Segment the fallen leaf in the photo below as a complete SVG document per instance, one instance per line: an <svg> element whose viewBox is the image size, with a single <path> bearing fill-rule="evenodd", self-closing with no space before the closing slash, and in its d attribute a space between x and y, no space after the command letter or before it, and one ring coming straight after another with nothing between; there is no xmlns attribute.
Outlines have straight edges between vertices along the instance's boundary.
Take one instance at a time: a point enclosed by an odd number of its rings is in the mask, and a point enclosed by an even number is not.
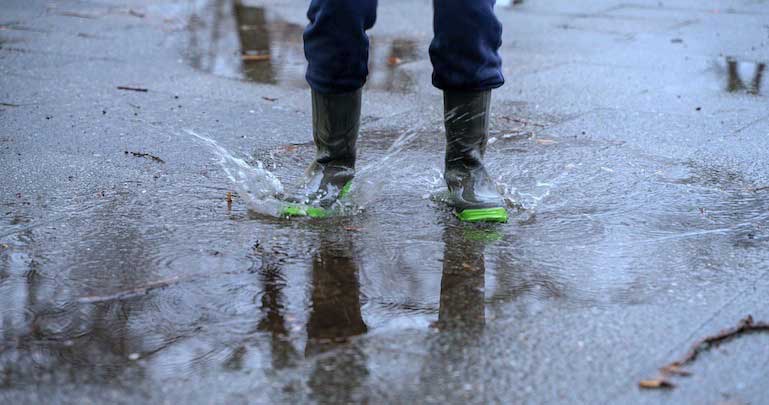
<svg viewBox="0 0 769 405"><path fill-rule="evenodd" d="M400 64L402 63L402 59L399 58L394 56L392 56L387 59L387 64L391 66L395 66Z"/></svg>
<svg viewBox="0 0 769 405"><path fill-rule="evenodd" d="M646 389L666 389L675 388L674 384L673 384L668 381L664 379L651 379L649 380L643 380L639 382L639 387Z"/></svg>
<svg viewBox="0 0 769 405"><path fill-rule="evenodd" d="M271 55L269 54L244 54L240 56L243 61L267 61L271 59Z"/></svg>
<svg viewBox="0 0 769 405"><path fill-rule="evenodd" d="M296 151L298 148L298 146L297 145L289 144L288 145L284 145L280 147L279 147L277 151L283 153L287 153Z"/></svg>

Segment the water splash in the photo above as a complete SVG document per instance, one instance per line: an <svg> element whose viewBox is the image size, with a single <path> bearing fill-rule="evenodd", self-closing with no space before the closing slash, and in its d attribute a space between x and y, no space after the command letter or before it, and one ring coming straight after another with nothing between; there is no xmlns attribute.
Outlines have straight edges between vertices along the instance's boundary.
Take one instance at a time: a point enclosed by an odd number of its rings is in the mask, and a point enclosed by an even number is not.
<svg viewBox="0 0 769 405"><path fill-rule="evenodd" d="M274 174L266 169L261 161L257 161L256 166L249 165L245 160L235 157L226 149L210 138L199 134L189 129L183 131L192 136L209 148L218 158L218 162L229 179L233 184L241 198L245 201L249 209L255 212L269 216L280 217L285 203L278 198L284 191L282 183Z"/></svg>
<svg viewBox="0 0 769 405"><path fill-rule="evenodd" d="M415 129L410 129L404 131L392 144L381 157L369 163L358 168L356 172L355 180L352 184L350 195L357 205L360 210L376 201L382 194L388 180L394 180L393 173L401 172L400 168L409 166L406 161L408 157L404 152L405 148L409 146L419 136L421 132ZM402 182L412 180L416 176L407 176L410 178L398 178L396 181ZM389 176L383 176L386 172Z"/></svg>
<svg viewBox="0 0 769 405"><path fill-rule="evenodd" d="M339 202L333 206L334 215L356 215L382 198L390 182L397 182L400 187L406 186L407 189L426 189L427 193L422 197L446 204L448 192L440 169L434 168L417 175L412 171L401 170L414 164L408 160L413 157L405 151L427 131L423 128L412 128L403 131L386 150L383 155L372 161L359 167L349 193L344 202ZM280 218L287 204L293 204L283 200L285 188L277 176L265 168L264 164L257 160L254 166L244 160L236 157L214 140L189 129L183 131L193 137L213 152L218 158L218 162L249 209L261 214ZM499 190L511 206L517 206L517 201L526 200L525 196L503 183L497 183ZM549 185L545 184L543 197L531 196L536 202L549 193Z"/></svg>

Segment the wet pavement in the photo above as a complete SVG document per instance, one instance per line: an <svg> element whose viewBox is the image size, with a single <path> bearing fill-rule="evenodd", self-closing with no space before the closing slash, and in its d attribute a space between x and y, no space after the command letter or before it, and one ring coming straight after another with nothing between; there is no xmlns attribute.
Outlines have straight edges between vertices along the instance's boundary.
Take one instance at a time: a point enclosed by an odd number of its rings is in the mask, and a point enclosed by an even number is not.
<svg viewBox="0 0 769 405"><path fill-rule="evenodd" d="M441 94L429 85L430 1L400 0L383 3L372 36L371 77L364 96L359 172L352 196L356 210L324 221L272 218L259 190L273 190L268 171L291 191L311 158L310 109L301 42L305 1L32 1L5 0L0 7L0 345L0 400L4 403L166 403L360 403L765 403L769 385L769 335L746 335L701 355L673 390L643 391L637 384L683 354L697 339L734 325L746 315L769 322L769 104L766 65L769 61L769 4L761 1L675 2L654 3L530 1L497 10L505 28L503 52L507 85L495 92L488 165L510 202L511 221L503 225L461 225L441 202Z"/></svg>

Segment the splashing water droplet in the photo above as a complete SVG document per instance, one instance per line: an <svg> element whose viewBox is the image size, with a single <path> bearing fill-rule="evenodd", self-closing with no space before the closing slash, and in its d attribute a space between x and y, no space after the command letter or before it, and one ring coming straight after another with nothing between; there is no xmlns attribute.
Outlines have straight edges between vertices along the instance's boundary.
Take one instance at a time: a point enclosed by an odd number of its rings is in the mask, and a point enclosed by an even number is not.
<svg viewBox="0 0 769 405"><path fill-rule="evenodd" d="M232 182L241 198L245 201L249 209L261 214L277 217L281 215L282 208L285 204L276 197L283 192L283 185L276 176L265 168L262 162L258 161L255 167L248 164L245 160L235 157L226 149L210 138L199 134L186 128L184 132L192 136L209 148L218 158L218 162L231 182Z"/></svg>

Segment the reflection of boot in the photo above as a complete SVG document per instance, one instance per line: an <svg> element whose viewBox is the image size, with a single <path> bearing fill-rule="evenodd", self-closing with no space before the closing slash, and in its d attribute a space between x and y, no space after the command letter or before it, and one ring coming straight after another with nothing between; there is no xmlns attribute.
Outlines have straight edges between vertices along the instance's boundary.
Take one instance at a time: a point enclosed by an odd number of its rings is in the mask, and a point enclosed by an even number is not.
<svg viewBox="0 0 769 405"><path fill-rule="evenodd" d="M488 127L490 108L491 91L471 92L444 91L445 124L447 140L444 177L449 190L449 204L454 207L459 218L466 221L506 222L507 213L504 207L504 201L482 163L488 136Z"/></svg>
<svg viewBox="0 0 769 405"><path fill-rule="evenodd" d="M308 338L307 349L308 354L324 350L324 346L335 341L343 341L350 337L362 334L367 331L367 327L362 318L357 275L357 266L348 249L335 247L328 244L322 244L321 250L313 260L311 305L312 305L307 325Z"/></svg>
<svg viewBox="0 0 769 405"><path fill-rule="evenodd" d="M332 403L367 403L358 397L360 389L368 375L365 351L357 344L343 344L348 338L366 333L367 327L362 317L357 265L351 240L346 236L331 232L321 234L320 247L312 261L312 290L310 296L311 307L307 323L307 341L305 351L307 357L335 350L334 355L317 357L311 374L307 383L312 392L312 396L319 404Z"/></svg>
<svg viewBox="0 0 769 405"><path fill-rule="evenodd" d="M312 214L323 212L348 192L353 178L356 154L356 142L359 129L362 91L360 89L351 93L339 94L322 94L312 90L313 139L316 146L316 157L307 169L306 174L304 196L297 201L317 209L304 211L287 209L283 214L290 215L324 216Z"/></svg>
<svg viewBox="0 0 769 405"><path fill-rule="evenodd" d="M728 71L728 76L727 91L733 92L745 89L745 86L739 74L738 69L738 61L728 58L727 57Z"/></svg>
<svg viewBox="0 0 769 405"><path fill-rule="evenodd" d="M466 332L481 332L485 324L484 285L485 272L484 241L464 235L460 228L448 228L444 234L444 254L440 296L439 316L437 326L442 330L453 330L460 329Z"/></svg>

